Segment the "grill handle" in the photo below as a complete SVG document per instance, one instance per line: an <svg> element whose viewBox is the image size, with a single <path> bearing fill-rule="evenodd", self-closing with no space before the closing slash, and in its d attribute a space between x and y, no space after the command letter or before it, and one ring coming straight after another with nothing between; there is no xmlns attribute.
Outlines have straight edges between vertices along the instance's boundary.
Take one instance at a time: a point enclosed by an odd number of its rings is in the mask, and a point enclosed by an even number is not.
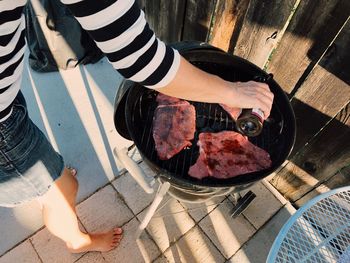
<svg viewBox="0 0 350 263"><path fill-rule="evenodd" d="M135 161L127 155L128 150L126 149L128 148L121 148L115 147L113 151L115 155L121 162L130 174L135 180L144 190L146 193L151 194L155 191L154 190L151 185L153 186L152 181L155 182L153 178L150 182L150 179Z"/></svg>

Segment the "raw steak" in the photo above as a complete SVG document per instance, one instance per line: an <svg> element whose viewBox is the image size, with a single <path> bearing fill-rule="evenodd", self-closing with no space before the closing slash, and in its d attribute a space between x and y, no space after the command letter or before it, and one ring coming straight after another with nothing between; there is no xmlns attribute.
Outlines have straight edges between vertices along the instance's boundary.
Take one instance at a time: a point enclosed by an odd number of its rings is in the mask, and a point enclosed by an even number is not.
<svg viewBox="0 0 350 263"><path fill-rule="evenodd" d="M234 120L236 121L239 116L241 112L241 109L239 108L230 107L224 104L219 104L233 119Z"/></svg>
<svg viewBox="0 0 350 263"><path fill-rule="evenodd" d="M153 121L153 137L155 142L155 146L158 156L161 160L165 160L169 159L186 147L192 145L190 141L194 138L195 128L195 107L185 101L159 94L156 99L160 103L155 111Z"/></svg>
<svg viewBox="0 0 350 263"><path fill-rule="evenodd" d="M271 160L269 154L265 151L249 142L247 138L238 133L231 131L224 131L217 133L201 133L199 136L198 146L200 147L200 155L194 165L190 167L188 174L193 177L200 179L210 176L221 179L230 178L239 175L257 171L271 167Z"/></svg>

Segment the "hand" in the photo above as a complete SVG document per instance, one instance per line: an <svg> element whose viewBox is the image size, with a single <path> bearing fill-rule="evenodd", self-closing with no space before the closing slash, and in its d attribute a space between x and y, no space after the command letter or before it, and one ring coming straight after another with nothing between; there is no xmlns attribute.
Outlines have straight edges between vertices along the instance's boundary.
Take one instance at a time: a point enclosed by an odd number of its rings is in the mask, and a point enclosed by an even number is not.
<svg viewBox="0 0 350 263"><path fill-rule="evenodd" d="M242 108L257 108L261 109L264 113L265 119L269 117L272 106L274 95L270 90L268 84L252 81L247 82L227 82L230 87L231 85L232 91L232 96L233 100L227 103L228 106Z"/></svg>

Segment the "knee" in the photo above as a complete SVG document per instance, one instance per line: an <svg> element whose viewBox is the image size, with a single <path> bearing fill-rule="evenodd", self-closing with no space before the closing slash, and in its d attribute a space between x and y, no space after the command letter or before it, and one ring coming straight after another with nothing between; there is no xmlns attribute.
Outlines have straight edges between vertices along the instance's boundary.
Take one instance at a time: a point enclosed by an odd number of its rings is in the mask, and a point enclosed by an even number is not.
<svg viewBox="0 0 350 263"><path fill-rule="evenodd" d="M55 181L46 194L42 196L41 201L41 203L54 203L59 200L63 197L63 198L71 203L74 203L78 190L78 185L79 187L78 181L76 177L72 175L68 169L65 169L62 175Z"/></svg>

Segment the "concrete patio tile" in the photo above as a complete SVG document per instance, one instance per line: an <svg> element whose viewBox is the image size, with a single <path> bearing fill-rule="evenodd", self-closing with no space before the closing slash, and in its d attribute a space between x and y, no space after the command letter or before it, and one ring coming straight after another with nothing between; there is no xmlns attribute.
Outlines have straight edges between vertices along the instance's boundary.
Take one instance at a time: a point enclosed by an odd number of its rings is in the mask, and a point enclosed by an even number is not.
<svg viewBox="0 0 350 263"><path fill-rule="evenodd" d="M251 222L256 229L258 229L268 221L283 205L261 182L260 182L248 189L255 193L256 197L248 207L243 213L246 218ZM244 191L244 193L248 191Z"/></svg>
<svg viewBox="0 0 350 263"><path fill-rule="evenodd" d="M162 255L159 257L154 261L152 262L155 263L168 263L169 261L167 259L164 255Z"/></svg>
<svg viewBox="0 0 350 263"><path fill-rule="evenodd" d="M31 244L29 240L27 240L10 251L5 254L4 256L0 257L0 263L39 263L41 262L36 252Z"/></svg>
<svg viewBox="0 0 350 263"><path fill-rule="evenodd" d="M151 203L154 198L155 194L147 194L139 185L128 172L111 183L122 196L130 209L136 214L140 212ZM147 175L151 176L154 174L146 164L142 163L141 162L140 166L145 172ZM155 192L158 187L158 182L154 186Z"/></svg>
<svg viewBox="0 0 350 263"><path fill-rule="evenodd" d="M195 225L195 223L193 220L180 204L178 201L168 196L167 197L169 201L166 206L154 215L147 227L147 230L155 242L163 253L171 244L171 243L177 240ZM141 213L137 216L140 221L144 218L147 209Z"/></svg>
<svg viewBox="0 0 350 263"><path fill-rule="evenodd" d="M232 219L230 215L233 208L233 203L227 199L220 205L201 221L200 220L199 225L204 232L209 236L211 240L220 251L227 259L231 257L256 231L252 225L241 215L234 219Z"/></svg>
<svg viewBox="0 0 350 263"><path fill-rule="evenodd" d="M288 203L288 200L267 180L267 178L266 178L262 180L261 179L262 184L277 198L280 202L281 203L284 205Z"/></svg>
<svg viewBox="0 0 350 263"><path fill-rule="evenodd" d="M294 207L291 204L287 203L284 207L280 209L276 215L254 235L235 255L231 258L229 262L235 263L239 262L240 263L250 262L259 263L265 263L269 252L274 241L280 230L286 222L295 211Z"/></svg>
<svg viewBox="0 0 350 263"><path fill-rule="evenodd" d="M87 253L78 260L74 262L76 263L104 263L106 262L104 258L103 257L100 252L90 252L88 253Z"/></svg>
<svg viewBox="0 0 350 263"><path fill-rule="evenodd" d="M206 215L216 208L226 197L224 196L219 196L221 197L216 197L207 201L204 203L192 203L180 202L184 209L188 210L188 212L195 221L198 222L203 219Z"/></svg>
<svg viewBox="0 0 350 263"><path fill-rule="evenodd" d="M193 228L184 236L169 248L165 251L164 255L166 258L167 262L173 263L177 262L186 263L184 262L193 263L191 262L211 263L215 262L216 263L225 262L225 259L210 241L207 237L201 230L198 226ZM160 258L158 262L165 262L164 258Z"/></svg>
<svg viewBox="0 0 350 263"><path fill-rule="evenodd" d="M82 257L83 253L76 254L70 253L65 244L62 240L58 238L53 235L45 228L44 228L33 236L30 239L35 249L42 260L43 263L67 263L74 262ZM85 232L83 225L79 224L80 229Z"/></svg>
<svg viewBox="0 0 350 263"><path fill-rule="evenodd" d="M158 257L161 253L157 246L147 233L148 232L143 232L139 239L136 240L136 233L139 223L139 221L135 218L128 223L123 227L124 235L122 240L119 246L115 249L109 252L102 253L103 256L106 262L110 263L117 262L137 263L142 262L151 262Z"/></svg>
<svg viewBox="0 0 350 263"><path fill-rule="evenodd" d="M88 232L106 231L116 226L121 226L131 219L133 215L129 208L125 204L111 185L106 186L81 203L77 207L77 213L79 218L84 226Z"/></svg>
<svg viewBox="0 0 350 263"><path fill-rule="evenodd" d="M1 240L0 243L0 255L4 254L4 253L12 248L17 244L23 240L42 227L43 224L42 219L42 214L39 206L36 201L34 201L12 208L0 207L0 222L3 222L0 225Z"/></svg>

